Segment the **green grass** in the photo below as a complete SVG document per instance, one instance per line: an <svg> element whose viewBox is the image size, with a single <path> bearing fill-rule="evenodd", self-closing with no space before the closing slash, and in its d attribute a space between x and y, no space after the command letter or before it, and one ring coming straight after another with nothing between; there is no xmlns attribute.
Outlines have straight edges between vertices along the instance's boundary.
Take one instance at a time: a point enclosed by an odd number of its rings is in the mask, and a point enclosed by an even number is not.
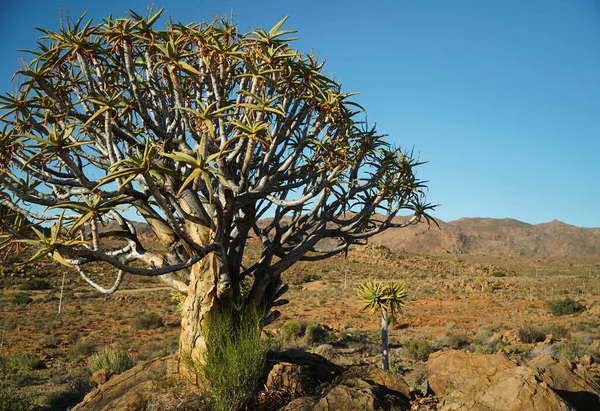
<svg viewBox="0 0 600 411"><path fill-rule="evenodd" d="M252 311L244 313L231 311L224 313L211 315L207 322L208 326L205 335L207 347L203 365L189 363L191 369L196 369L205 380L206 395L213 411L227 411L243 409L251 401L262 386L266 370L266 355L271 345L270 341L261 338L263 314L259 311Z"/></svg>
<svg viewBox="0 0 600 411"><path fill-rule="evenodd" d="M2 382L0 382L0 411L8 411L25 410L29 410L33 408L33 404L30 397L28 396L22 391L16 388L9 386Z"/></svg>
<svg viewBox="0 0 600 411"><path fill-rule="evenodd" d="M13 351L4 356L0 356L0 377L4 378L9 375L19 374L25 372L43 368L45 363L33 354L19 351Z"/></svg>
<svg viewBox="0 0 600 411"><path fill-rule="evenodd" d="M109 376L110 375L119 374L133 367L134 365L134 360L126 353L120 350L111 348L106 348L96 353L92 354L88 360L88 368L91 373L93 373L102 369L106 369Z"/></svg>

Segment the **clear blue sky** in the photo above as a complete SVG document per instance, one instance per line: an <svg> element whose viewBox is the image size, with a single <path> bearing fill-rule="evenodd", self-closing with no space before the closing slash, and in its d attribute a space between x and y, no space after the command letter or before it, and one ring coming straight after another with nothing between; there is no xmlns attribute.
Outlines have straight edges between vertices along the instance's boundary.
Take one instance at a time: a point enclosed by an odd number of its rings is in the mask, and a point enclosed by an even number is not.
<svg viewBox="0 0 600 411"><path fill-rule="evenodd" d="M598 0L409 1L198 1L171 0L155 2L176 20L186 22L206 20L218 12L235 14L242 29L260 27L269 28L286 15L290 17L285 27L300 31L297 46L301 51L314 51L327 60L327 71L343 81L346 91L361 91L356 100L368 110L370 122L377 122L381 132L389 134L390 141L409 148L413 146L430 163L420 168L419 177L430 181L429 201L442 204L434 216L446 221L467 217L508 217L531 223L545 222L555 219L579 226L600 227L600 4ZM1 0L0 27L0 92L11 89L10 76L18 69L17 48L33 48L38 34L32 27L58 28L61 5L66 6L75 18L85 11L98 22L109 14L121 17L129 7L143 15L148 3L143 1Z"/></svg>

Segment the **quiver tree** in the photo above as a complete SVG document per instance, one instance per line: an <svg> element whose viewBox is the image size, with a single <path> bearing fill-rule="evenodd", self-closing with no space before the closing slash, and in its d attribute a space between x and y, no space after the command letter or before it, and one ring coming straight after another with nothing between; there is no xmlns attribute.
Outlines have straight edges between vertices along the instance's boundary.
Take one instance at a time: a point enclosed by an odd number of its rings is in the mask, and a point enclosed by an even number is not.
<svg viewBox="0 0 600 411"><path fill-rule="evenodd" d="M374 128L367 127L362 110L336 82L322 74L323 62L289 47L291 31L281 29L284 19L269 31L258 29L243 35L225 19L186 25L169 22L163 31L155 28L160 12L145 18L132 12L122 19L109 18L100 23L66 20L59 32L43 30L32 60L18 72L14 93L1 97L3 130L0 139L0 200L17 218L2 220L2 247L25 245L35 250L34 259L49 256L75 270L89 285L106 294L116 291L125 275L154 276L185 295L179 351L198 361L206 345L202 332L207 314L228 306L261 308L265 313L265 325L276 318L286 289L280 274L299 260L315 261L330 257L390 227L402 227L429 218L423 183L415 177L414 168L421 163L408 152L391 147ZM146 222L162 245L163 252L146 250L132 221L136 219ZM89 273L88 266L106 262L116 269L114 285L100 285ZM256 260L242 262L250 238L258 239L261 251ZM115 249L107 241L119 238L125 246ZM409 219L394 220L404 209L412 215ZM251 285L249 292L240 292L244 279Z"/></svg>
<svg viewBox="0 0 600 411"><path fill-rule="evenodd" d="M389 371L389 345L388 341L389 333L389 325L390 317L394 318L396 313L401 312L405 306L406 293L405 288L405 283L399 281L388 283L381 282L376 280L368 280L357 287L357 295L363 306L363 310L369 309L372 313L381 310L382 362L382 367L384 371Z"/></svg>

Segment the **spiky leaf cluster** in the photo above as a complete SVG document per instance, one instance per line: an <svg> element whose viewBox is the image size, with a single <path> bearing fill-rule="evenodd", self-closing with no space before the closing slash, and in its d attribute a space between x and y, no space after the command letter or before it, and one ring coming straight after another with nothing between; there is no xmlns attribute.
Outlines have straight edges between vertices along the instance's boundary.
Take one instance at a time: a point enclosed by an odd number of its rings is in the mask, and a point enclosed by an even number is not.
<svg viewBox="0 0 600 411"><path fill-rule="evenodd" d="M379 310L386 310L393 314L398 311L402 312L405 305L406 298L405 283L401 281L389 282L383 282L376 280L370 279L358 285L357 290L357 295L363 306L363 310L369 310L372 312Z"/></svg>

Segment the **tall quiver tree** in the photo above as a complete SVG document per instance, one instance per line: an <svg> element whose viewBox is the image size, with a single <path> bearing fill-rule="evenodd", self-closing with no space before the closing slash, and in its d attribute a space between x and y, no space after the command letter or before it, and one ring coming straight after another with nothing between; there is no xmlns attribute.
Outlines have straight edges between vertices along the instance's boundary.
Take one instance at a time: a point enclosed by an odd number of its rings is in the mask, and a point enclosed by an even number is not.
<svg viewBox="0 0 600 411"><path fill-rule="evenodd" d="M18 72L15 92L2 97L0 201L21 219L2 219L2 247L25 244L36 250L35 258L50 256L73 269L94 288L107 294L116 291L125 275L154 276L185 295L181 327L180 352L200 362L206 343L203 334L207 315L235 302L238 306L264 309L266 325L275 319L286 288L280 274L298 261L326 259L390 227L403 227L427 219L431 206L425 202L423 182L416 178L413 169L421 163L409 153L392 147L373 129L360 122L362 110L337 83L322 74L323 63L314 56L300 53L289 47L291 31L281 29L284 19L269 31L259 29L243 34L225 19L186 25L169 22L164 29L155 29L161 12L144 17L130 11L127 18L108 18L101 23L66 19L59 32L43 30L32 61ZM146 250L131 220L137 213L150 227L164 248L164 252ZM105 289L89 273L89 265L107 262L117 270L114 284ZM241 263L251 236L259 240L262 250L255 261ZM108 247L106 238L121 239L126 245L118 249ZM393 218L406 209L412 216L401 221ZM240 285L247 278L251 291L242 294ZM53 231L28 228L32 226L54 226ZM116 229L103 228L109 220Z"/></svg>
<svg viewBox="0 0 600 411"><path fill-rule="evenodd" d="M367 309L372 312L381 311L382 365L383 370L389 371L389 327L390 317L394 318L397 312L401 312L405 306L406 294L405 287L405 283L399 281L388 283L375 280L367 280L357 286L357 295L363 306L363 310Z"/></svg>

